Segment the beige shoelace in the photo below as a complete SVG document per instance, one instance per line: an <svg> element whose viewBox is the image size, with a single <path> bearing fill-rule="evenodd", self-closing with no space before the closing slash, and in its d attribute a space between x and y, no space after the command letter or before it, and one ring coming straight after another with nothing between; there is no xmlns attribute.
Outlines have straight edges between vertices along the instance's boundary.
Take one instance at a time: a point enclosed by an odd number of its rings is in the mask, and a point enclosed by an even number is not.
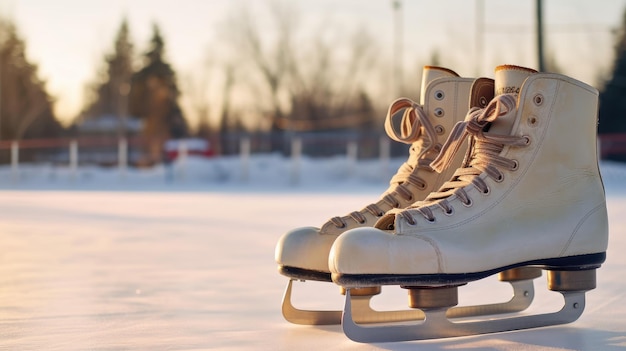
<svg viewBox="0 0 626 351"><path fill-rule="evenodd" d="M402 164L389 183L396 187L389 193L382 197L382 201L394 208L400 207L400 203L396 196L400 196L408 201L413 201L413 195L406 185L412 184L421 189L427 188L426 182L416 174L421 169L432 171L430 164L434 160L426 156L429 151L438 151L439 147L436 143L436 131L424 111L422 106L409 99L402 98L393 102L389 107L385 121L385 131L390 138L396 141L412 145L408 160ZM372 203L360 211L355 211L344 217L334 217L329 220L338 228L344 228L347 224L346 220L351 218L361 225L366 221L365 210L378 218L386 213L377 204ZM399 125L401 130L396 130L393 125ZM403 109L403 113L397 113Z"/></svg>
<svg viewBox="0 0 626 351"><path fill-rule="evenodd" d="M528 145L531 140L526 136L500 135L483 131L487 124L506 114L515 112L517 95L511 94L504 94L496 97L484 109L472 108L468 113L465 120L457 123L442 148L441 152L431 165L433 169L439 172L449 166L465 139L470 136L471 143L469 153L464 166L456 170L451 180L443 184L439 190L430 194L422 204L409 208L417 211L429 221L436 221L432 210L428 206L428 202L439 200L437 204L447 214L452 214L453 210L446 198L455 194L465 206L471 206L472 200L464 189L467 185L472 185L485 194L490 193L490 188L479 175L484 173L497 182L503 181L504 175L498 168L513 170L519 167L518 162L498 155L506 145L520 147ZM414 225L416 222L410 211L403 211L398 214L405 218L410 225Z"/></svg>

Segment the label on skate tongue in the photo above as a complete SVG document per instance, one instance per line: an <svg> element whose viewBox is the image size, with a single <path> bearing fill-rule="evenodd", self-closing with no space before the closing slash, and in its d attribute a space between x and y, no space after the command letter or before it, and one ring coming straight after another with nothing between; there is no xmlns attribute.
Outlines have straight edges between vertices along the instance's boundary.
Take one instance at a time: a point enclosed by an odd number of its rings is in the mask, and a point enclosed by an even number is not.
<svg viewBox="0 0 626 351"><path fill-rule="evenodd" d="M537 72L535 70L518 66L510 65L497 66L495 70L495 95L506 94L519 94L521 86L527 77Z"/></svg>
<svg viewBox="0 0 626 351"><path fill-rule="evenodd" d="M423 71L422 78L422 82L420 96L420 104L424 104L425 100L426 92L428 84L434 80L438 78L445 77L458 77L458 74L455 72L446 68L434 66L424 66Z"/></svg>
<svg viewBox="0 0 626 351"><path fill-rule="evenodd" d="M537 72L534 70L518 66L508 65L504 65L502 66L498 66L495 70L495 92L496 96L502 94L519 94L522 85L526 78ZM504 135L510 134L515 121L516 113L509 113L500 117L493 122L492 123L489 132Z"/></svg>

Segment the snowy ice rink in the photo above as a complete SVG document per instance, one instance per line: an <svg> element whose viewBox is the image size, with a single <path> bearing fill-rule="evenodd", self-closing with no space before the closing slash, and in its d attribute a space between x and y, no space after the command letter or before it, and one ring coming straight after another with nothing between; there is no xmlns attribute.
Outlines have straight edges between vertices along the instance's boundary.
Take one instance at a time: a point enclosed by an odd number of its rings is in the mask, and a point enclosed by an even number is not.
<svg viewBox="0 0 626 351"><path fill-rule="evenodd" d="M291 166L266 160L254 165L246 182L227 163L189 166L185 174L175 168L172 182L165 181L164 170L125 175L122 181L114 171L81 170L78 175L69 175L64 169L22 169L16 182L8 169L0 169L0 237L0 349L5 350L460 350L622 350L626 348L626 278L626 167L613 164L603 164L610 217L610 241L607 261L598 272L598 288L587 294L587 309L577 322L567 325L533 330L430 341L375 344L358 344L345 337L339 326L323 327L292 325L283 319L280 312L281 298L288 279L278 274L273 256L277 239L287 230L303 225L320 225L330 217L362 207L374 200L387 184L373 175L377 165L360 165L355 174L368 173L369 177L355 175L339 160L326 162L327 167L303 164L300 182L293 185L285 175ZM309 282L295 284L296 305L306 308L341 309L343 298L333 284ZM512 290L492 277L460 288L460 304L488 303L507 300ZM545 275L536 280L536 298L528 313L558 310L562 301L560 295L546 290ZM406 309L406 292L397 287L386 287L373 303L379 309Z"/></svg>

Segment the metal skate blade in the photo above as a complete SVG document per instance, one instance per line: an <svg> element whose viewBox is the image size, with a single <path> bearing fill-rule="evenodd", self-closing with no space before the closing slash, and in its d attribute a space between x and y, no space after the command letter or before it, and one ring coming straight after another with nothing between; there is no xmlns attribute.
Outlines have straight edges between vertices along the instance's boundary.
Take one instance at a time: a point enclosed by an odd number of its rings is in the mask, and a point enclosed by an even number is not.
<svg viewBox="0 0 626 351"><path fill-rule="evenodd" d="M283 296L282 305L282 309L283 317L288 321L295 324L308 325L329 325L340 324L343 312L340 310L305 310L295 307L292 302L292 298L293 280L289 280ZM371 309L370 303L372 296L352 296L352 309L355 315L354 320L358 323L371 323L394 322L420 320L424 319L424 313L420 310L386 311L382 312Z"/></svg>
<svg viewBox="0 0 626 351"><path fill-rule="evenodd" d="M292 297L293 279L290 279L284 293L282 303L282 313L284 318L291 323L305 325L331 325L340 324L341 322L342 311L328 311L306 310L299 309L294 306L291 301Z"/></svg>
<svg viewBox="0 0 626 351"><path fill-rule="evenodd" d="M460 306L449 309L445 315L449 318L456 318L497 314L517 312L525 310L532 302L534 295L534 287L532 279L510 282L513 288L513 297L507 302L483 305L469 306ZM361 324L386 323L423 320L425 316L421 310L417 309L390 311L379 311L372 308L370 303L372 296L351 296L351 300L354 322ZM282 301L282 312L285 319L291 323L305 325L327 325L340 324L343 311L323 310L305 310L295 307L292 302L293 280L289 280Z"/></svg>
<svg viewBox="0 0 626 351"><path fill-rule="evenodd" d="M456 318L476 316L480 316L519 312L528 308L534 299L534 285L533 280L521 280L509 282L513 288L513 296L508 302L489 304L470 306L459 306L448 309L445 315L449 318Z"/></svg>
<svg viewBox="0 0 626 351"><path fill-rule="evenodd" d="M448 319L446 307L424 311L426 317L423 321L411 324L375 325L364 326L357 323L353 318L352 300L348 289L342 320L343 332L351 339L358 342L372 343L417 340L465 336L534 328L569 323L579 318L585 308L585 297L584 292L560 292L564 297L564 307L558 312L535 315L522 316L473 321L465 321L453 322Z"/></svg>

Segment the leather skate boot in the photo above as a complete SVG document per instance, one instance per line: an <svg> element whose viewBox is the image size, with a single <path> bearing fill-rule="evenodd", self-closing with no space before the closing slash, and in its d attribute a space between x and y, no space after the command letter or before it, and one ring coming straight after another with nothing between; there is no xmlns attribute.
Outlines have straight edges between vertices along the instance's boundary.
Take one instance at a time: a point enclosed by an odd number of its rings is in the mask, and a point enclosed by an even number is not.
<svg viewBox="0 0 626 351"><path fill-rule="evenodd" d="M341 317L341 311L306 311L296 309L291 303L292 279L302 280L332 281L328 266L328 257L331 246L338 236L349 229L374 225L378 219L391 209L407 207L417 201L423 199L431 192L437 189L449 178L456 167L436 173L429 165L438 154L441 146L456 122L463 120L468 108L468 100L471 106L484 107L493 98L493 80L485 78L478 79L462 78L452 71L439 67L425 66L422 77L421 106L407 99L396 100L389 109L385 123L385 130L392 139L411 145L408 159L391 179L389 188L384 192L378 201L348 215L332 218L319 228L309 227L295 229L282 236L277 243L275 254L280 273L290 278L283 300L283 315L288 321L299 324L339 324ZM366 298L365 305L369 307L369 298L374 294L378 293L380 288L362 290ZM450 162L457 167L461 164L463 154Z"/></svg>
<svg viewBox="0 0 626 351"><path fill-rule="evenodd" d="M335 282L348 289L342 325L347 336L357 341L374 342L424 339L478 334L530 328L573 322L584 310L584 292L595 288L595 271L604 262L608 239L608 221L605 196L596 153L598 91L590 86L563 75L539 73L521 67L507 66L496 67L496 96L485 109L472 109L463 123L457 124L432 167L438 169L445 168L466 138L472 143L464 163L440 189L408 209L387 214L372 228L359 228L344 233L333 245L329 259L329 265ZM554 313L455 324L445 317L445 310L457 303L457 286L513 268L524 269L531 266L547 270L548 289L561 292L566 300L561 311ZM349 288L382 285L400 285L408 289L410 306L426 311L426 320L418 325L364 327L353 321Z"/></svg>

